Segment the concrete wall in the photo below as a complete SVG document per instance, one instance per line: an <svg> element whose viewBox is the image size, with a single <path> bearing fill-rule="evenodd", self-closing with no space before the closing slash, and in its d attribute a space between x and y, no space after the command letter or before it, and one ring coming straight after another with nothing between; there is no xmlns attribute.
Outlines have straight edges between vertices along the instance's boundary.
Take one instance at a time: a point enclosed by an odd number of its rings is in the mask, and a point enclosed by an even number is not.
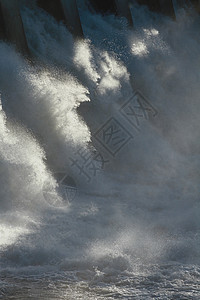
<svg viewBox="0 0 200 300"><path fill-rule="evenodd" d="M50 14L58 21L63 21L64 23L74 36L82 37L83 33L79 15L77 7L76 0L38 0L37 2L39 6L45 10Z"/></svg>
<svg viewBox="0 0 200 300"><path fill-rule="evenodd" d="M85 0L87 1L89 5L88 6L90 5L98 12L103 14L108 13L110 13L115 14L117 9L116 6L115 0Z"/></svg>
<svg viewBox="0 0 200 300"><path fill-rule="evenodd" d="M5 40L6 38L6 29L4 19L3 12L1 7L1 3L0 6L0 39Z"/></svg>
<svg viewBox="0 0 200 300"><path fill-rule="evenodd" d="M173 0L137 0L138 3L142 5L146 5L150 8L149 9L155 12L161 13L165 15L169 16L173 18L175 18L175 14L173 4Z"/></svg>
<svg viewBox="0 0 200 300"><path fill-rule="evenodd" d="M128 24L131 26L133 26L133 22L131 12L129 6L129 0L115 0L115 2L117 10L117 14L120 16L126 17L128 21Z"/></svg>
<svg viewBox="0 0 200 300"><path fill-rule="evenodd" d="M60 0L37 0L37 2L38 6L45 10L48 14L52 15L58 22L63 21L64 23L65 19L65 15L64 15L62 7L61 2Z"/></svg>
<svg viewBox="0 0 200 300"><path fill-rule="evenodd" d="M0 37L5 40L16 45L17 49L24 54L28 54L28 48L24 30L22 21L20 13L20 7L18 1L19 0L0 0L0 15L1 19L0 24Z"/></svg>
<svg viewBox="0 0 200 300"><path fill-rule="evenodd" d="M133 24L131 12L129 6L129 0L88 0L88 1L96 11L103 14L107 14L109 13L114 14L120 16L126 17L130 26L134 25Z"/></svg>
<svg viewBox="0 0 200 300"><path fill-rule="evenodd" d="M198 13L200 13L200 0L191 0L191 1L195 8Z"/></svg>
<svg viewBox="0 0 200 300"><path fill-rule="evenodd" d="M78 10L76 0L61 0L61 5L62 3L63 10L65 17L67 26L72 33L77 37L82 37L83 35L82 27L81 24Z"/></svg>
<svg viewBox="0 0 200 300"><path fill-rule="evenodd" d="M17 49L24 54L29 54L28 48L20 12L19 0L0 0L0 38L16 45ZM78 10L76 0L37 0L38 5L45 10L59 21L63 21L71 32L77 37L82 37L83 33ZM117 15L126 17L130 26L133 24L129 4L129 0L82 0L85 1L89 1L90 5L96 10L103 13L113 13ZM173 0L136 0L139 4L148 6L150 10L162 13L171 17L175 17L173 4ZM200 0L190 0L198 12L200 12ZM28 4L30 0L23 0L24 5Z"/></svg>
<svg viewBox="0 0 200 300"><path fill-rule="evenodd" d="M159 0L160 4L160 12L164 14L173 18L175 18L175 13L173 4L173 0Z"/></svg>

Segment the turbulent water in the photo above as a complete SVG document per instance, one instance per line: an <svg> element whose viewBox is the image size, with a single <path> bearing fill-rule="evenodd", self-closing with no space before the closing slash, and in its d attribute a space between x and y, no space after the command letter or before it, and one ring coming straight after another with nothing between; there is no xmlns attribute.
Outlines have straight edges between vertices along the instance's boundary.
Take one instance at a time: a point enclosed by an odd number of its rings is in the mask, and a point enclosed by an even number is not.
<svg viewBox="0 0 200 300"><path fill-rule="evenodd" d="M0 123L0 299L196 299L200 299L200 223L199 219L200 131L199 119L200 103L200 37L199 33L200 19L192 10L176 10L177 21L151 13L145 7L133 6L132 11L135 27L134 31L128 28L125 20L112 16L101 16L88 11L82 1L78 1L85 40L74 40L65 27L39 9L27 8L23 10L23 20L29 45L34 57L31 63L18 54L13 47L0 42L0 92L1 98Z"/></svg>

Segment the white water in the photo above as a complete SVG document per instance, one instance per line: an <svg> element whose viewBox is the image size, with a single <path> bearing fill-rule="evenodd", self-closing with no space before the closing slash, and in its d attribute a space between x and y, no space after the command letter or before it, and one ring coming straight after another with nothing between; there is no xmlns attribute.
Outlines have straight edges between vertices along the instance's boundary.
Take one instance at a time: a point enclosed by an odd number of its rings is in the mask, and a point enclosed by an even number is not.
<svg viewBox="0 0 200 300"><path fill-rule="evenodd" d="M199 17L191 13L179 12L177 22L155 15L144 8L134 7L133 12L136 31L127 30L125 20L109 16L91 15L80 0L79 4L84 33L89 38L85 41L75 41L63 26L55 23L53 19L41 12L27 9L23 11L23 19L29 44L38 61L31 65L16 53L14 49L4 43L0 43L0 88L2 108L0 112L0 209L0 299L173 299L199 299L200 254L199 189L199 117L200 101L199 90L200 78L199 74L200 58ZM113 157L94 138L95 132L111 117L115 118L134 137ZM141 122L139 133L120 113L120 108L136 90L140 90L149 100L157 111L157 115ZM90 181L71 164L71 159L77 158L76 150L83 149L89 154L95 153L94 146L108 162ZM79 192L71 198L60 193L56 181L56 172L63 172L73 178Z"/></svg>

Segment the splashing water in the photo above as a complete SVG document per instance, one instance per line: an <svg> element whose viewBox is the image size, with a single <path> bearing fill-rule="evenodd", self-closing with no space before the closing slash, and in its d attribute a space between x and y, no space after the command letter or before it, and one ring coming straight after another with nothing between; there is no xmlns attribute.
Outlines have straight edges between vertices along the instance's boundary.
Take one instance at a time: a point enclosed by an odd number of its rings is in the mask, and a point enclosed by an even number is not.
<svg viewBox="0 0 200 300"><path fill-rule="evenodd" d="M148 11L146 7L133 4L132 11L135 26L134 30L127 29L126 20L111 16L94 15L87 10L83 2L79 1L81 20L87 40L74 40L63 24L58 24L41 10L23 9L23 20L30 49L38 61L31 65L10 46L0 42L0 90L1 98L0 121L0 181L1 185L0 196L0 299L24 299L25 295L32 299L156 299L200 299L199 280L200 245L199 200L199 107L200 59L199 16L190 10L177 12L177 22Z"/></svg>

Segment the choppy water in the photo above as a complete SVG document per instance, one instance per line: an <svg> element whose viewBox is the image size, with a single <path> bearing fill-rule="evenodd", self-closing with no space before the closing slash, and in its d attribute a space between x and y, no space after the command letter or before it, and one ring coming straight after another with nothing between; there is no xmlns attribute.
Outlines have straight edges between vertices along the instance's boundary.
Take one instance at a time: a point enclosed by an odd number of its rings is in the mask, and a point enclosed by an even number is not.
<svg viewBox="0 0 200 300"><path fill-rule="evenodd" d="M1 96L0 131L0 299L178 299L200 299L200 275L199 168L200 162L199 158L200 58L199 16L192 12L177 11L177 22L158 16L141 7L134 7L132 11L136 30L127 29L126 21L112 16L92 15L79 0L81 18L86 41L74 40L66 29L41 11L32 9L23 9L23 19L29 44L35 56L35 62L31 64L4 43L0 42L0 92Z"/></svg>

